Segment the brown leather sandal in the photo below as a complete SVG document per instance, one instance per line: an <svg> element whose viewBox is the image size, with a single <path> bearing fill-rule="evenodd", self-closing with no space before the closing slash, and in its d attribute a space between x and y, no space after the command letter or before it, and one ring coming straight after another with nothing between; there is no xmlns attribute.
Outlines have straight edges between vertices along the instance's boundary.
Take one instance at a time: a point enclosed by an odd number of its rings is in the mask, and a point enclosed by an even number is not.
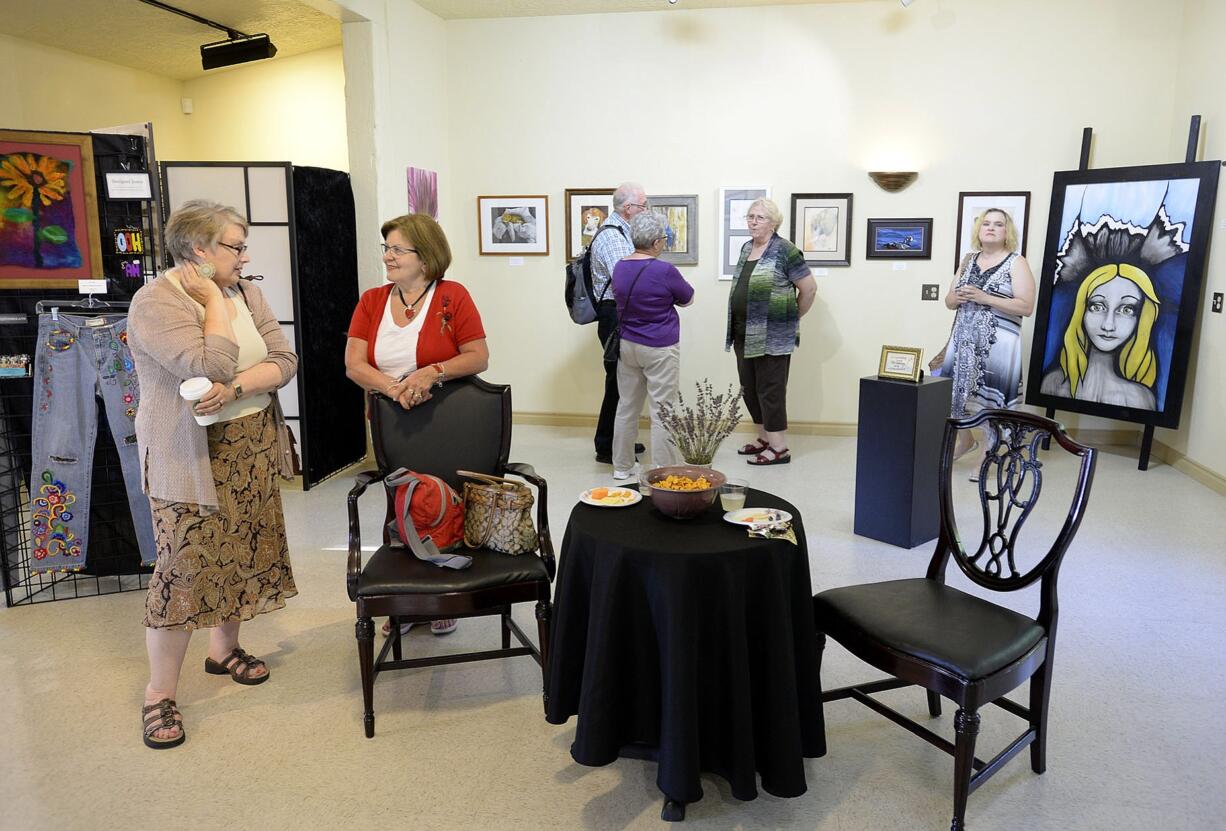
<svg viewBox="0 0 1226 831"><path fill-rule="evenodd" d="M769 442L759 439L754 443L746 444L737 450L738 455L756 455L760 454L769 448Z"/></svg>
<svg viewBox="0 0 1226 831"><path fill-rule="evenodd" d="M221 663L206 657L204 668L207 673L218 675L230 675L235 682L244 685L255 685L262 684L270 678L270 672L252 678L251 673L258 666L266 666L265 662L252 656L237 646Z"/></svg>
<svg viewBox="0 0 1226 831"><path fill-rule="evenodd" d="M755 456L751 459L747 460L747 464L757 466L788 464L791 460L790 452L788 447L778 451L773 448L768 446L765 450Z"/></svg>
<svg viewBox="0 0 1226 831"><path fill-rule="evenodd" d="M165 749L175 747L182 744L186 738L181 715L173 699L165 698L153 704L142 707L143 729L143 742L152 749ZM159 729L178 729L178 735L168 738L158 738L154 735Z"/></svg>

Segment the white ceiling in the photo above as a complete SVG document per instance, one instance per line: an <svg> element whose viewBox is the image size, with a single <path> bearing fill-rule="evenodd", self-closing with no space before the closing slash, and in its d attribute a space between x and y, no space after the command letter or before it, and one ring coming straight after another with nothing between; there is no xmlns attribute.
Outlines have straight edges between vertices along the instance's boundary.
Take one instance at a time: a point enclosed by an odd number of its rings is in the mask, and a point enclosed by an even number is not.
<svg viewBox="0 0 1226 831"><path fill-rule="evenodd" d="M413 0L420 6L445 19L489 18L621 12L661 11L687 9L741 7L775 5L815 5L846 2L862 2L862 0L679 0L674 6L666 0Z"/></svg>
<svg viewBox="0 0 1226 831"><path fill-rule="evenodd" d="M203 44L225 39L225 32L134 0L29 0L20 17L19 25L5 27L5 33L56 48L172 78L184 80L204 75L198 48ZM248 34L267 33L276 47L280 58L341 44L340 22L300 0L163 0L171 5Z"/></svg>
<svg viewBox="0 0 1226 831"><path fill-rule="evenodd" d="M19 30L9 26L7 33L38 43L179 80L192 79L206 74L200 65L199 46L225 38L224 32L135 0L29 0L21 16ZM268 33L281 58L341 44L340 14L349 19L344 0L165 0L168 4L249 34ZM860 2L864 0L680 0L673 6L665 0L386 0L390 3L413 2L444 19L461 19L652 11L666 12L685 9Z"/></svg>

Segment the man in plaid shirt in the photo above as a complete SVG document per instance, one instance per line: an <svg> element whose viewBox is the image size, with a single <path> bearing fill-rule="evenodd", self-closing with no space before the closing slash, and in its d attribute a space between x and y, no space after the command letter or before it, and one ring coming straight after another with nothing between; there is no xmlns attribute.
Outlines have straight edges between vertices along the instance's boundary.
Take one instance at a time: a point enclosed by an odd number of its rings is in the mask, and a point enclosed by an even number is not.
<svg viewBox="0 0 1226 831"><path fill-rule="evenodd" d="M614 268L620 260L634 252L630 234L630 219L648 208L645 191L641 185L626 181L615 190L612 200L613 211L600 227L611 226L618 230L598 234L591 246L591 264L594 299L600 299L596 305L599 341L602 346L618 323L616 306L610 282ZM604 363L605 389L594 440L596 461L611 465L614 424L619 398L617 379L617 361ZM643 452L644 446L636 443L635 454Z"/></svg>

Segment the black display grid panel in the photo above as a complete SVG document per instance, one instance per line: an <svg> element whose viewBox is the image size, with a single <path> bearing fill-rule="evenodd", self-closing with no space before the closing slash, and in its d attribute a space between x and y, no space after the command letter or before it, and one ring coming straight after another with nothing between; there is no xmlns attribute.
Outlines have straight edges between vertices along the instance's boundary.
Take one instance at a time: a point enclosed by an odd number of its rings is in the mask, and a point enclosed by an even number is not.
<svg viewBox="0 0 1226 831"><path fill-rule="evenodd" d="M28 487L31 462L33 378L0 378L0 580L7 605L12 606L146 589L150 570L142 567L119 458L103 412L98 409L98 430L93 463L87 565L79 572L32 574L31 569L37 567L30 542L30 510ZM124 277L122 262L140 259L142 276L154 274L153 202L106 199L105 172L148 172L144 137L106 134L92 135L97 185L102 254L109 301L128 300L144 283L144 277ZM37 301L61 299L68 303L83 300L76 291L65 289L19 289L0 291L0 315L23 317L0 323L0 354L25 354L31 357L31 371L37 346L38 320L35 310ZM115 230L134 227L142 232L145 250L140 254L116 253Z"/></svg>

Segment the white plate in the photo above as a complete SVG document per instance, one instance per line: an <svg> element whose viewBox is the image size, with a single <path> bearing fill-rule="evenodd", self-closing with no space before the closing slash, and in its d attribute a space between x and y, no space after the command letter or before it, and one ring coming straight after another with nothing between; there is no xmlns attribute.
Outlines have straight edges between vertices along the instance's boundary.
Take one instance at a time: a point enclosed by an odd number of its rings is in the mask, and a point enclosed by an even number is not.
<svg viewBox="0 0 1226 831"><path fill-rule="evenodd" d="M749 527L765 527L791 521L792 515L788 512L780 509L762 508L745 508L725 513L722 518L728 522Z"/></svg>
<svg viewBox="0 0 1226 831"><path fill-rule="evenodd" d="M597 507L608 508L628 507L637 503L642 500L642 496L640 492L629 488L615 487L608 487L610 495L615 493L624 494L629 494L630 498L623 502L604 502L592 499L590 495L593 489L589 489L582 492L579 496L580 502Z"/></svg>

